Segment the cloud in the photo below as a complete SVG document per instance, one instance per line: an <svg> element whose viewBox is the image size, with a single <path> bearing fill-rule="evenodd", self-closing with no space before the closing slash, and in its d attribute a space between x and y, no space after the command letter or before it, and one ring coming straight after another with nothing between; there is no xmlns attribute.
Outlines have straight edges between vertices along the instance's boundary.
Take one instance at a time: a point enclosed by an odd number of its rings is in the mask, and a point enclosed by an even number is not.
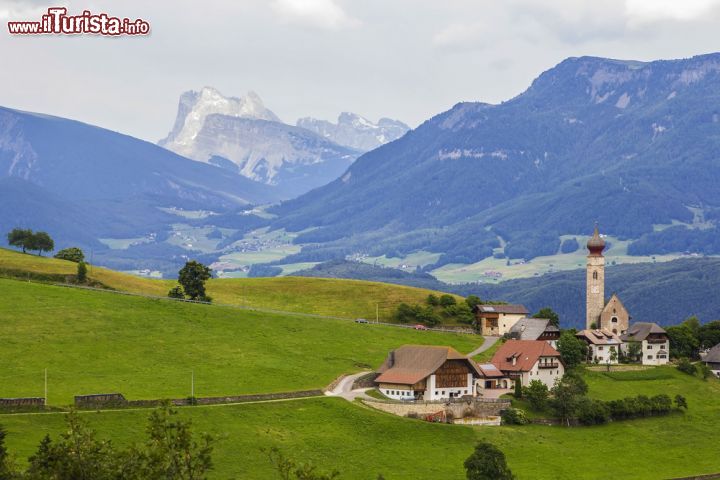
<svg viewBox="0 0 720 480"><path fill-rule="evenodd" d="M336 30L358 26L360 22L346 13L334 0L274 0L271 5L273 10L285 21L296 24L309 27L332 30Z"/></svg>
<svg viewBox="0 0 720 480"><path fill-rule="evenodd" d="M443 48L466 50L477 50L485 48L485 39L488 33L486 27L480 22L475 22L471 23L457 23L449 25L435 34L432 40L433 45Z"/></svg>
<svg viewBox="0 0 720 480"><path fill-rule="evenodd" d="M640 24L663 20L680 21L690 21L700 19L707 14L720 7L720 0L715 0L626 0L625 5L625 12L631 24Z"/></svg>

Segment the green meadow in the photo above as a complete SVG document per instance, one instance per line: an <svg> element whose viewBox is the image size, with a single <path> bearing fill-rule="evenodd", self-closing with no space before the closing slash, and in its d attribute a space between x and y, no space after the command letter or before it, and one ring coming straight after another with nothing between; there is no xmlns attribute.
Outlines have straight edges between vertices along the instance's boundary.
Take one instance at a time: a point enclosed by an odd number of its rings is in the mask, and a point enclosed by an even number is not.
<svg viewBox="0 0 720 480"><path fill-rule="evenodd" d="M190 395L191 376L194 372L195 396L235 395L322 388L339 375L378 367L390 350L406 343L449 345L467 353L483 342L479 336L440 333L339 320L254 312L240 308L200 305L0 279L0 339L0 397L43 396L43 370L48 369L49 404L68 405L76 394L120 392L130 399L165 398L182 398Z"/></svg>

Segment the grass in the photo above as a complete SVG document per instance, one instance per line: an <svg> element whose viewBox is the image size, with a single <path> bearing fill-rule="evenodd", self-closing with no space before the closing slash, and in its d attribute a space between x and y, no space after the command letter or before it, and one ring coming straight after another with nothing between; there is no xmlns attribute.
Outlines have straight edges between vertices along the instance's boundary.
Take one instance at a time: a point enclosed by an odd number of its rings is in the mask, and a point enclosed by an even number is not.
<svg viewBox="0 0 720 480"><path fill-rule="evenodd" d="M720 382L714 379L706 382L661 366L670 379L644 381L616 380L596 372L586 372L591 396L607 399L639 394L682 393L688 398L689 412L662 417L616 422L604 426L570 428L535 425L492 427L475 427L433 424L396 417L357 406L339 399L312 399L263 404L210 407L192 407L181 409L182 414L191 417L197 430L223 435L214 454L217 469L212 478L275 478L259 448L276 446L297 459L311 461L326 470L337 468L345 480L374 478L381 471L388 480L407 480L421 478L464 479L462 463L478 440L488 440L506 453L509 465L519 480L566 480L607 478L609 464L613 480L651 480L716 472L720 471L715 440L720 423ZM9 448L25 459L46 432L56 434L62 430L61 415L14 415L0 418L9 431ZM109 437L122 444L141 438L148 411L116 411L84 414L103 437Z"/></svg>
<svg viewBox="0 0 720 480"><path fill-rule="evenodd" d="M131 398L189 397L191 371L195 376L195 394L202 396L273 392L322 388L339 375L378 366L390 350L406 343L446 344L466 353L481 344L482 339L476 336L439 333L338 320L260 313L235 308L182 303L0 279L0 290L3 294L0 304L0 397L43 396L43 369L49 369L49 404L68 405L76 394L120 392Z"/></svg>
<svg viewBox="0 0 720 480"><path fill-rule="evenodd" d="M495 353L500 347L504 343L504 339L499 339L489 348L483 352L478 355L474 356L472 359L479 363L487 363L491 360Z"/></svg>
<svg viewBox="0 0 720 480"><path fill-rule="evenodd" d="M375 319L377 305L380 319L389 321L399 302L422 303L430 293L441 294L430 290L368 281L297 277L276 277L271 278L213 279L207 282L207 293L218 303L247 306L258 308L353 318ZM142 278L99 267L92 267L89 277L114 289L135 293L165 296L175 281ZM47 274L75 275L77 267L75 263L56 259L23 254L0 248L0 268Z"/></svg>

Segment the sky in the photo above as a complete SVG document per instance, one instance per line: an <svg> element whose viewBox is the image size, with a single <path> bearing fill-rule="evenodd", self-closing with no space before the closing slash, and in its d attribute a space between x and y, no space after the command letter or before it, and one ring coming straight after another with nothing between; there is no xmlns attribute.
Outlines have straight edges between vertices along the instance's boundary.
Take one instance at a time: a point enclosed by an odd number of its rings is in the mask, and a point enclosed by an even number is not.
<svg viewBox="0 0 720 480"><path fill-rule="evenodd" d="M251 90L259 94L267 107L288 124L307 116L334 121L341 111L352 111L375 121L381 117L396 118L414 126L462 101L502 102L524 91L538 75L568 57L586 55L639 60L670 59L720 51L720 0L487 0L202 0L121 0L0 0L0 105L76 119L154 142L167 135L175 118L181 92L212 85L227 96L241 96ZM152 26L148 37L49 36L13 36L7 32L7 20L37 20L48 6L66 6L70 13L92 12L147 20Z"/></svg>

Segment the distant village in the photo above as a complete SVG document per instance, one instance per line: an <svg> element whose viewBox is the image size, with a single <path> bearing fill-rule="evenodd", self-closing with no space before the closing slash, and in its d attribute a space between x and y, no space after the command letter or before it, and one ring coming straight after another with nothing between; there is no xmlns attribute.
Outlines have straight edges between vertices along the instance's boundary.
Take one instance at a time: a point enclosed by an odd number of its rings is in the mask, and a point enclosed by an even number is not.
<svg viewBox="0 0 720 480"><path fill-rule="evenodd" d="M566 367L557 348L561 333L560 328L548 319L530 318L528 310L523 305L493 305L479 304L473 310L480 333L486 337L486 343L502 342L488 363L477 363L472 358L473 354L464 355L449 347L406 345L391 352L376 372L375 385L382 394L390 399L406 401L435 401L464 398L496 399L509 392L519 383L521 387L527 387L536 379L551 388L565 375ZM631 322L632 316L615 292L605 301L605 240L600 236L597 225L587 244L586 293L586 328L576 333L576 337L587 345L586 363L610 367L626 360L648 366L667 365L670 355L670 344L667 332L655 322ZM707 353L704 360L716 376L720 376L720 344Z"/></svg>

